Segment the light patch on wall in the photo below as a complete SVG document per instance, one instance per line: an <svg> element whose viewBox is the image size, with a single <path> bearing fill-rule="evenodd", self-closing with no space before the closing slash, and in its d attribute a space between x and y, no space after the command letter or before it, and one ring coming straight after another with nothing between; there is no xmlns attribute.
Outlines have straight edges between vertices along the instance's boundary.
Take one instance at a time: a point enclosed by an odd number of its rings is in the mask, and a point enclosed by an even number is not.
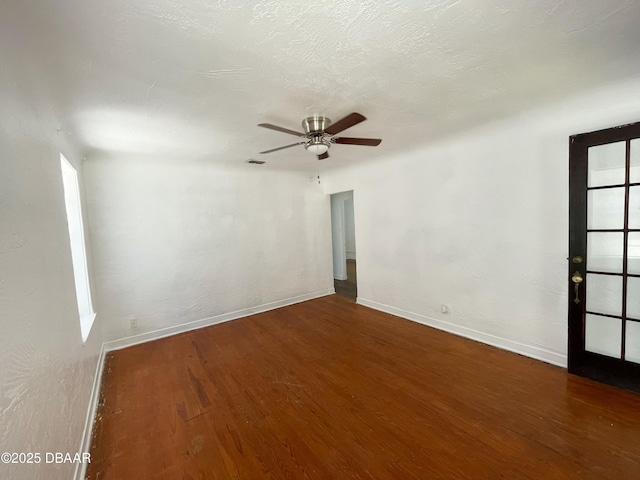
<svg viewBox="0 0 640 480"><path fill-rule="evenodd" d="M188 124L183 119L162 113L149 113L124 110L118 110L105 108L81 112L74 116L77 131L81 141L91 149L101 151L147 154L180 154L203 155L209 154L220 149L221 141L215 137L210 129L206 129L195 121Z"/></svg>

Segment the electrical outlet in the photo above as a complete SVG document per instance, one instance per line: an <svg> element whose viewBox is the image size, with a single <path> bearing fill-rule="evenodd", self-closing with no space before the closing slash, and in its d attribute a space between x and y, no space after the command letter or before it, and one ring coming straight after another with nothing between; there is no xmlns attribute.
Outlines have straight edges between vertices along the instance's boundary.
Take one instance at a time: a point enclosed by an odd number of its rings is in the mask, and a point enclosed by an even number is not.
<svg viewBox="0 0 640 480"><path fill-rule="evenodd" d="M138 324L137 319L136 317L131 317L130 320L130 328L133 329L137 328Z"/></svg>
<svg viewBox="0 0 640 480"><path fill-rule="evenodd" d="M445 304L442 304L441 307L441 313L446 314L450 314L450 306Z"/></svg>

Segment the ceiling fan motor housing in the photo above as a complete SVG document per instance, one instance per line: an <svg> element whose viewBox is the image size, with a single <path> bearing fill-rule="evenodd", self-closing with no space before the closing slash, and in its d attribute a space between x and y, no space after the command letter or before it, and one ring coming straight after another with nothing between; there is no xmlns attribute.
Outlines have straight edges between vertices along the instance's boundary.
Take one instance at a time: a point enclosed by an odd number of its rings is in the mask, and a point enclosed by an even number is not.
<svg viewBox="0 0 640 480"><path fill-rule="evenodd" d="M331 124L330 118L319 116L307 117L302 121L302 125L305 132L305 136L310 139L305 145L306 150L315 155L322 155L328 151L330 144L330 142L323 131Z"/></svg>
<svg viewBox="0 0 640 480"><path fill-rule="evenodd" d="M310 134L316 133L323 133L325 129L331 125L331 121L329 118L321 116L314 116L306 118L302 121L302 125L306 136L310 139Z"/></svg>

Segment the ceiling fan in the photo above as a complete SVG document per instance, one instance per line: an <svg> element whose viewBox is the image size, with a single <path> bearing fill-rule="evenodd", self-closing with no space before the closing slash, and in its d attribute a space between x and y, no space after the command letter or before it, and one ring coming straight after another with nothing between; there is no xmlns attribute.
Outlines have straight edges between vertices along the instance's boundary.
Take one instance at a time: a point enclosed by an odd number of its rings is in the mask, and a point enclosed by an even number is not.
<svg viewBox="0 0 640 480"><path fill-rule="evenodd" d="M381 139L345 137L338 137L337 134L367 119L363 115L353 112L335 123L331 123L329 118L322 116L314 116L306 118L302 121L303 133L266 123L257 124L258 126L294 135L299 137L299 141L295 143L261 152L261 154L265 154L270 153L299 145L303 145L306 150L316 156L319 161L329 157L328 151L332 143L368 146L376 146L381 143Z"/></svg>

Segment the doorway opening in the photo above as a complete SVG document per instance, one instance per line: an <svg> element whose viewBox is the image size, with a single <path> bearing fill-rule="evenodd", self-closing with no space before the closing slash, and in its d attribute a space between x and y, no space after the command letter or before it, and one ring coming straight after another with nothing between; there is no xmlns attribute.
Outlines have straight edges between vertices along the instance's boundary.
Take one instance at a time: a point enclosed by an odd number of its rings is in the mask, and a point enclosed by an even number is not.
<svg viewBox="0 0 640 480"><path fill-rule="evenodd" d="M356 240L355 235L354 200L353 191L331 194L331 218L333 262L334 286L336 293L355 302L357 298Z"/></svg>

